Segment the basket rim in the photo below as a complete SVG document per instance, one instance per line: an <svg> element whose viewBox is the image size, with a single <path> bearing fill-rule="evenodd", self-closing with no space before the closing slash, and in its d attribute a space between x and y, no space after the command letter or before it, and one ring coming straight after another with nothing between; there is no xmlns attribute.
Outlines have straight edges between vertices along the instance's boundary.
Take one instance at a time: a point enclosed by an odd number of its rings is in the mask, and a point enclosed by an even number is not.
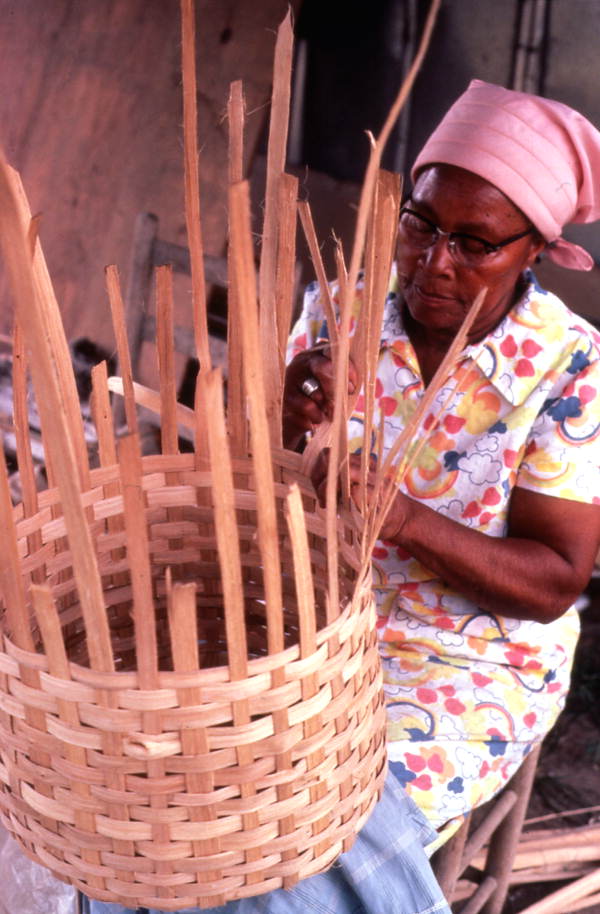
<svg viewBox="0 0 600 914"><path fill-rule="evenodd" d="M357 583L353 597L349 599L336 618L316 632L316 649L305 657L300 657L300 644L296 643L276 653L248 659L248 676L240 680L231 679L228 665L206 667L190 672L159 670L158 675L162 685L159 689L141 690L138 685L139 672L134 670L99 671L69 660L70 681L49 674L47 658L45 652L32 652L18 647L6 633L1 635L0 660L0 674L19 677L21 665L36 670L50 681L69 681L104 689L131 689L151 695L169 690L241 682L255 681L257 692L261 690L273 671L284 664L289 671L290 665L300 680L304 675L304 668L313 664L316 655L323 652L324 647L332 638L347 639L367 613L375 614L374 598L369 581Z"/></svg>

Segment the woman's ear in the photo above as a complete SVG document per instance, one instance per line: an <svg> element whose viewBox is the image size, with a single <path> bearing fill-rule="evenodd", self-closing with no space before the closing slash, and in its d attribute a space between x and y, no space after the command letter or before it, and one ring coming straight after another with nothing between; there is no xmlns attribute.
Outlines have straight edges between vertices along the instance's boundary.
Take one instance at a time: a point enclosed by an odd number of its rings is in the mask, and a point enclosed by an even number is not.
<svg viewBox="0 0 600 914"><path fill-rule="evenodd" d="M547 247L547 243L544 238L536 234L532 240L529 255L527 261L527 266L531 267L534 263L538 263L542 260L543 254Z"/></svg>

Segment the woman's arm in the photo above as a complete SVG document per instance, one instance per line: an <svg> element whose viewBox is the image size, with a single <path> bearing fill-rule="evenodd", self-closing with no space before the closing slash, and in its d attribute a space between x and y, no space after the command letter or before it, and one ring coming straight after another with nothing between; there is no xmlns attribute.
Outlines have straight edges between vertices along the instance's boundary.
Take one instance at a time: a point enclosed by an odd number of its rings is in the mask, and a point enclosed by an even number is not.
<svg viewBox="0 0 600 914"><path fill-rule="evenodd" d="M400 495L402 517L396 514L399 525L391 538L452 587L485 609L513 618L549 622L559 617L573 602L587 584L600 543L600 506L543 495L516 487L512 493L506 538L492 537L462 525L405 496Z"/></svg>
<svg viewBox="0 0 600 914"><path fill-rule="evenodd" d="M600 506L544 495L516 487L511 497L506 538L492 537L463 525L398 492L381 532L381 538L402 547L449 586L486 610L512 618L551 622L565 611L587 585L600 543ZM315 467L313 478L317 492L323 498L326 460L322 459ZM350 470L351 479L358 483L360 477L359 460L352 458Z"/></svg>

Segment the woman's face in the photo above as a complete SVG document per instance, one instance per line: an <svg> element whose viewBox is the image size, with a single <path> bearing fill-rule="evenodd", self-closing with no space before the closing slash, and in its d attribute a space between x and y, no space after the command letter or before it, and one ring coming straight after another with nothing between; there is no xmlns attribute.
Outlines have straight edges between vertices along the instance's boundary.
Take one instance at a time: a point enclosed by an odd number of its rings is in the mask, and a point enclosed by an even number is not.
<svg viewBox="0 0 600 914"><path fill-rule="evenodd" d="M469 335L470 342L481 339L502 320L514 301L516 286L523 270L531 265L545 244L536 234L528 234L495 252L488 254L477 267L456 264L448 247L448 239L442 236L426 249L412 246L401 227L398 242L398 264L405 302L411 317L429 334L441 337L454 337L481 287L487 286L488 293ZM433 165L420 173L407 206L446 232L458 232L478 236L493 244L499 243L531 227L523 213L515 207L501 191L475 174L450 165Z"/></svg>

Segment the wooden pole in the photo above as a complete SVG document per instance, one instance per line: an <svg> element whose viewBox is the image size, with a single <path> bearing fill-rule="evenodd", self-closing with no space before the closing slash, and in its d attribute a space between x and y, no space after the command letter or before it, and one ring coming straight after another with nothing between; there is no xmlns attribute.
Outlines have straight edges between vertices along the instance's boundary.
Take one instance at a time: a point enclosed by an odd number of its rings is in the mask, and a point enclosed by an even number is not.
<svg viewBox="0 0 600 914"><path fill-rule="evenodd" d="M272 433L274 442L277 446L282 447L282 398L285 375L285 361L287 342L290 333L295 287L297 205L298 189L298 178L284 173L280 177L278 189L278 210L279 214L277 259L276 268L275 291L276 338L273 342L277 357L277 386L274 405L275 413L274 429Z"/></svg>
<svg viewBox="0 0 600 914"><path fill-rule="evenodd" d="M3 442L0 440L0 550L2 557L0 564L0 586L4 601L10 634L17 646L29 651L35 650L32 637L23 579L19 572L20 564L19 549L9 485Z"/></svg>
<svg viewBox="0 0 600 914"><path fill-rule="evenodd" d="M292 546L296 592L298 607L300 654L301 658L309 658L317 649L316 609L314 597L314 586L309 546L301 494L296 483L290 487L286 500L286 518ZM305 676L302 681L302 698L307 701L319 692L319 677L316 671L309 676ZM325 753L321 746L307 757L307 766L309 771L318 767L324 761ZM325 784L317 782L310 787L311 802L316 803L325 796ZM305 722L305 737L310 738L319 732L320 722L315 716ZM329 817L325 816L312 825L313 834L320 834L329 825ZM314 852L318 855L326 849L319 844Z"/></svg>
<svg viewBox="0 0 600 914"><path fill-rule="evenodd" d="M227 420L233 454L246 454L248 447L248 431L245 407L242 362L241 322L244 318L239 309L238 294L235 275L231 265L231 247L228 251L228 310L227 341L228 363L231 369L228 373L227 388L228 403ZM243 180L243 138L245 111L241 80L231 84L228 106L229 138L229 185L235 184Z"/></svg>
<svg viewBox="0 0 600 914"><path fill-rule="evenodd" d="M175 361L173 341L174 333L172 271L171 265L164 265L156 268L156 286L157 344L159 375L159 388L161 400L161 453L170 454L178 454L177 413L177 396L175 372Z"/></svg>
<svg viewBox="0 0 600 914"><path fill-rule="evenodd" d="M168 620L174 671L184 673L196 672L200 667L198 653L198 631L196 605L196 583L171 583L170 569L167 569ZM209 755L210 749L206 727L198 726L191 729L182 729L181 734L183 755L188 757ZM186 771L185 776L185 789L191 795L208 795L214 791L214 772L204 772ZM202 703L202 689L198 686L178 688L178 702L181 707L199 707ZM218 837L192 841L194 855L198 857L218 855L221 849ZM191 822L214 822L218 818L215 803L192 807L189 812ZM210 883L223 879L222 871L197 872L199 882ZM210 902L212 906L225 904L225 897L211 895Z"/></svg>
<svg viewBox="0 0 600 914"><path fill-rule="evenodd" d="M370 457L374 450L372 439L377 371L381 342L381 327L395 248L402 184L400 176L380 170L376 190L367 250L363 299L358 325L350 345L350 358L357 367L359 377L363 378L364 422L363 446L361 455L362 471L362 481L358 495L363 514L365 509L366 488ZM355 405L359 390L349 399Z"/></svg>
<svg viewBox="0 0 600 914"><path fill-rule="evenodd" d="M123 386L125 416L129 432L133 434L139 434L135 396L134 395L132 366L128 340L125 312L117 267L109 264L105 271L105 277L111 312L112 319Z"/></svg>
<svg viewBox="0 0 600 914"><path fill-rule="evenodd" d="M200 363L200 373L210 372L211 361L208 337L208 328L206 306L206 288L200 214L200 187L197 124L197 90L195 44L195 0L181 0L183 109L185 205L186 223L191 266L192 286L193 322L197 355Z"/></svg>
<svg viewBox="0 0 600 914"><path fill-rule="evenodd" d="M545 898L521 910L518 914L565 914L571 904L597 891L600 886L600 867L591 873L552 893Z"/></svg>
<svg viewBox="0 0 600 914"><path fill-rule="evenodd" d="M265 385L259 340L258 317L250 224L249 189L246 181L230 188L231 235L232 261L239 293L240 312L244 315L241 323L243 347L243 368L248 407L250 412L250 435L257 500L257 520L259 545L262 557L267 615L268 645L269 653L276 653L283 649L282 599L278 535L272 457L266 408Z"/></svg>
<svg viewBox="0 0 600 914"><path fill-rule="evenodd" d="M108 389L107 366L105 360L92 368L92 396L91 400L92 412L98 440L98 453L100 465L104 467L117 465L117 453L112 415ZM124 528L124 519L122 515L115 515L106 518L106 530L112 535L121 533ZM121 494L120 484L118 479L104 486L104 493L107 498L115 497ZM112 575L112 585L117 586L126 585L130 580L126 570ZM111 560L116 563L121 563L125 557L125 547L119 547L111 550Z"/></svg>
<svg viewBox="0 0 600 914"><path fill-rule="evenodd" d="M212 482L214 521L222 580L229 673L233 681L244 681L248 674L248 655L243 584L232 470L222 403L222 382L220 370L199 378L199 401L206 415ZM233 721L235 726L246 726L250 721L249 703L242 692L233 707ZM252 748L242 743L236 750L240 765L249 765L253 760ZM244 828L253 829L259 825L258 813L251 811L243 815ZM240 784L241 797L247 798L256 795L256 786L252 781ZM257 492L259 523L259 538L261 535L261 501L264 497L257 480ZM248 863L258 861L262 856L259 849L254 848L247 851ZM269 645L274 639L272 622L268 631ZM267 626L274 608L267 603ZM248 880L250 884L258 878L250 874ZM244 361L248 355L244 344Z"/></svg>
<svg viewBox="0 0 600 914"><path fill-rule="evenodd" d="M27 401L27 369L24 339L19 323L15 320L13 338L13 370L12 374L13 396L13 420L15 431L17 454L17 460L23 496L23 504L25 515L30 516L36 513L38 508L37 489L31 451L31 441L29 433L29 413Z"/></svg>
<svg viewBox="0 0 600 914"><path fill-rule="evenodd" d="M279 208L282 201L290 210L292 206L289 197L289 177L287 188L283 177L286 157L288 131L292 57L293 51L293 34L290 10L277 31L273 76L273 84L267 158L267 168L264 215L258 285L260 341L263 366L266 409L272 443L278 447L281 443L281 404L283 373L278 344L279 339L277 298L278 292L277 274L282 242L282 227L290 234L289 224L295 217L295 200L293 206L293 212L282 213Z"/></svg>
<svg viewBox="0 0 600 914"><path fill-rule="evenodd" d="M265 199L265 211L263 224L261 258L259 276L259 297L261 308L272 314L275 313L274 289L273 282L275 275L277 251L278 195L278 184L285 167L289 118L290 91L293 48L293 33L290 10L278 28L273 69L273 84L267 158L267 173Z"/></svg>
<svg viewBox="0 0 600 914"><path fill-rule="evenodd" d="M310 206L307 201L300 201L297 206L302 226L319 286L320 296L324 309L327 324L329 339L332 345L332 350L335 355L338 338L337 318L334 308L329 284L327 278L317 238Z"/></svg>
<svg viewBox="0 0 600 914"><path fill-rule="evenodd" d="M89 653L94 669L108 671L114 669L110 634L105 611L102 584L97 564L91 533L82 503L80 487L81 467L74 450L72 437L56 424L69 413L64 397L64 387L60 381L56 366L64 357L62 350L57 350L54 334L48 336L48 325L40 292L35 285L31 260L7 166L3 158L0 162L0 233L2 246L21 325L27 328L31 367L37 400L44 431L44 445L49 454L56 477L69 537L74 572L86 625Z"/></svg>
<svg viewBox="0 0 600 914"><path fill-rule="evenodd" d="M133 596L133 615L135 635L137 666L140 689L158 688L158 652L156 634L152 578L146 516L146 506L142 483L142 467L138 436L129 434L119 440L118 454L122 488L124 520L127 537L128 562Z"/></svg>
<svg viewBox="0 0 600 914"><path fill-rule="evenodd" d="M208 437L212 483L212 505L214 513L214 526L217 542L221 573L230 675L233 680L244 679L247 675L248 657L239 537L237 522L231 460L227 438L222 398L222 374L218 369L200 379L199 402L203 411Z"/></svg>
<svg viewBox="0 0 600 914"><path fill-rule="evenodd" d="M21 485L23 509L25 516L34 516L38 509L38 499L36 479L32 456L29 429L29 413L27 399L27 369L24 338L18 322L15 319L13 338L13 370L12 374L13 392L13 420L15 432L18 468ZM33 554L38 552L42 545L41 531L37 529L27 537L29 553ZM45 565L35 569L32 576L37 583L42 583L46 576Z"/></svg>
<svg viewBox="0 0 600 914"><path fill-rule="evenodd" d="M89 465L80 406L68 343L66 339L58 305L41 246L37 237L38 217L32 217L28 201L18 173L4 161L4 176L9 186L30 256L30 274L35 294L40 304L39 319L44 327L45 336L54 355L53 370L60 394L62 409L63 434L69 435L80 485L84 489L89 486ZM30 322L22 315L21 326L25 336L26 346L30 348ZM40 409L40 417L44 434L44 417Z"/></svg>
<svg viewBox="0 0 600 914"><path fill-rule="evenodd" d="M91 406L98 442L98 453L101 466L109 466L117 463L117 456L114 432L111 417L107 370L107 365L104 361L92 367L92 389Z"/></svg>

